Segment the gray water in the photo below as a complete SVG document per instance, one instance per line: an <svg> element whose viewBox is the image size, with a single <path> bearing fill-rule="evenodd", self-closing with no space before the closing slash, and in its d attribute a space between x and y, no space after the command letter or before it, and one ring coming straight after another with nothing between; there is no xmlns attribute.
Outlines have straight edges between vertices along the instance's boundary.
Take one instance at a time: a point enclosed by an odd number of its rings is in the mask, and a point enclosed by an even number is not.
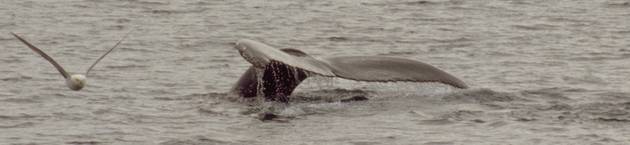
<svg viewBox="0 0 630 145"><path fill-rule="evenodd" d="M413 144L436 145L465 144L630 144L630 62L630 0L433 0L427 1L377 0L369 1L347 0L276 0L268 1L246 0L214 1L106 0L78 0L18 1L0 0L0 144L326 144L370 145L377 144ZM472 88L463 90L435 83L367 83L336 79L310 78L296 90L289 105L273 109L281 118L270 121L260 121L255 106L249 106L226 94L237 79L250 66L230 44L241 38L258 40L279 48L297 48L317 57L356 55L405 57L434 65L464 80ZM8 32L15 32L44 50L71 72L83 73L92 62L132 29L130 37L91 71L87 87L80 91L70 91L55 68L11 36ZM371 100L351 103L338 103L339 99L354 95L365 95Z"/></svg>

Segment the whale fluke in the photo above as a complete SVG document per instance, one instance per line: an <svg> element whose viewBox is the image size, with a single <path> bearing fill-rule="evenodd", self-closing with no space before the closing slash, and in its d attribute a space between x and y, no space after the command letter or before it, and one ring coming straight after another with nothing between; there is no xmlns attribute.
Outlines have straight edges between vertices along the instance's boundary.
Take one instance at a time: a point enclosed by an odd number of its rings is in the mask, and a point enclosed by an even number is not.
<svg viewBox="0 0 630 145"><path fill-rule="evenodd" d="M260 68L264 68L273 61L285 64L294 67L308 71L316 73L323 76L327 76L334 77L335 75L327 64L312 57L303 52L296 49L287 49L281 50L256 41L244 39L245 40L239 40L235 45L242 57L252 64L255 67Z"/></svg>
<svg viewBox="0 0 630 145"><path fill-rule="evenodd" d="M262 92L261 96L265 97L267 100L287 102L287 98L298 85L305 79L311 75L319 75L329 77L337 77L359 81L380 82L395 82L399 81L416 82L438 82L464 89L469 87L464 82L453 76L431 65L417 61L403 58L378 56L344 56L330 57L322 59L317 59L297 49L278 49L256 41L244 39L235 43L235 48L240 52L241 56L253 65L241 77L232 90L240 96L246 98L259 96L258 92ZM260 73L263 76L255 76ZM255 71L260 69L259 73Z"/></svg>
<svg viewBox="0 0 630 145"><path fill-rule="evenodd" d="M354 80L361 81L388 82L402 81L415 82L438 82L450 85L459 88L469 88L464 82L449 74L435 67L425 63L408 59L394 57L376 56L342 56L340 57L333 57L322 59L330 66L337 77Z"/></svg>

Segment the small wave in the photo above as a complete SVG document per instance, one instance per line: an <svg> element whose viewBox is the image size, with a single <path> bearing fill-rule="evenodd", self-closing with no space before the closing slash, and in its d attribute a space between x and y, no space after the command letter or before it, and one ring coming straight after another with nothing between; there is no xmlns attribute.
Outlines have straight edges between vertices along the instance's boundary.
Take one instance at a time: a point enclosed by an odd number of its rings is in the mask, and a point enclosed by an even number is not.
<svg viewBox="0 0 630 145"><path fill-rule="evenodd" d="M202 99L211 98L224 97L228 95L225 93L193 93L188 95L173 97L154 97L153 99L157 100L166 101L178 101L187 100Z"/></svg>
<svg viewBox="0 0 630 145"><path fill-rule="evenodd" d="M630 34L630 30L620 30L616 31L613 32L620 34L626 34L624 35Z"/></svg>
<svg viewBox="0 0 630 145"><path fill-rule="evenodd" d="M143 53L155 53L155 51L154 50L140 49L140 48L133 48L133 47L121 47L121 48L119 48L120 49L120 51L124 51L124 52L143 52ZM145 42L141 42L141 44L138 45L146 46L150 44L142 44L145 43ZM146 43L149 43L149 42L146 42Z"/></svg>
<svg viewBox="0 0 630 145"><path fill-rule="evenodd" d="M423 0L420 0L416 1L409 1L407 2L393 3L396 4L408 6L425 6L442 5L459 5L463 4L464 1L455 0L445 1L431 1Z"/></svg>
<svg viewBox="0 0 630 145"><path fill-rule="evenodd" d="M329 42L330 41L334 41L338 42L343 41L348 41L349 39L348 37L334 36L332 37L328 37Z"/></svg>
<svg viewBox="0 0 630 145"><path fill-rule="evenodd" d="M149 13L161 15L181 14L192 13L202 13L208 9L203 8L201 9L197 9L179 10L168 10L164 9L150 10L144 11L147 13Z"/></svg>
<svg viewBox="0 0 630 145"><path fill-rule="evenodd" d="M131 64L129 65L124 65L114 66L110 65L106 66L105 67L109 69L128 69L143 68L147 68L150 66L146 65L139 65Z"/></svg>
<svg viewBox="0 0 630 145"><path fill-rule="evenodd" d="M624 92L600 92L602 93L597 93L594 95L599 96L600 96L601 99L605 101L619 101L621 100L626 101L630 101L630 93Z"/></svg>
<svg viewBox="0 0 630 145"><path fill-rule="evenodd" d="M371 96L370 91L341 89L326 89L307 92L298 92L291 96L288 104L276 102L259 102L254 99L247 101L251 106L240 113L244 115L248 115L259 114L259 118L265 122L266 118L260 118L265 116L263 115L269 114L274 116L273 120L285 122L289 120L297 117L306 115L323 114L334 112L345 109L358 103L364 102ZM208 110L213 114L217 114L216 108L213 110Z"/></svg>
<svg viewBox="0 0 630 145"><path fill-rule="evenodd" d="M442 100L449 102L458 102L477 103L500 102L508 102L518 100L526 100L513 93L510 93L498 92L488 89L473 89L471 90L466 90L449 94L449 95L443 97Z"/></svg>
<svg viewBox="0 0 630 145"><path fill-rule="evenodd" d="M598 76L594 75L590 74L592 75L585 75L578 77L568 76L564 76L562 79L567 82L571 84L608 84L608 82L604 79Z"/></svg>
<svg viewBox="0 0 630 145"><path fill-rule="evenodd" d="M6 98L8 99L4 99L0 100L2 102L20 103L36 103L40 102L34 99L26 98Z"/></svg>
<svg viewBox="0 0 630 145"><path fill-rule="evenodd" d="M607 6L609 8L630 8L630 2L623 2L619 3L608 3Z"/></svg>
<svg viewBox="0 0 630 145"><path fill-rule="evenodd" d="M546 17L546 20L550 22L566 23L573 24L573 26L586 25L592 25L598 23L595 21L580 19L578 19L570 17L563 17L559 16L557 17Z"/></svg>
<svg viewBox="0 0 630 145"><path fill-rule="evenodd" d="M193 145L206 144L210 144L214 145L216 144L227 145L234 144L227 141L217 140L219 139L214 139L202 136L195 136L197 137L193 137L190 139L174 139L166 141L159 143L159 145Z"/></svg>
<svg viewBox="0 0 630 145"><path fill-rule="evenodd" d="M456 123L448 119L428 119L427 120L423 120L419 121L420 122L416 124L423 125L450 125Z"/></svg>
<svg viewBox="0 0 630 145"><path fill-rule="evenodd" d="M447 141L442 141L434 142L436 141L433 141L429 142L423 143L423 145L452 145L456 144L455 142Z"/></svg>
<svg viewBox="0 0 630 145"><path fill-rule="evenodd" d="M170 3L171 2L166 2L150 1L134 0L130 1L141 5L155 5L153 6L162 5L169 5Z"/></svg>
<svg viewBox="0 0 630 145"><path fill-rule="evenodd" d="M552 88L546 88L534 90L525 90L520 92L520 94L521 94L527 98L538 98L543 100L558 101L565 101L572 100L564 94L567 94L565 93L578 92L584 92L587 90L581 89L573 89L559 88L556 87Z"/></svg>
<svg viewBox="0 0 630 145"><path fill-rule="evenodd" d="M292 117L295 116L310 115L317 114L321 114L338 111L339 110L348 107L348 104L337 102L333 102L335 103L319 103L313 104L309 103L305 103L290 105L292 106L277 111L277 114L284 116L288 116Z"/></svg>
<svg viewBox="0 0 630 145"><path fill-rule="evenodd" d="M568 58L568 60L575 61L588 61L588 62L604 60L621 60L628 59L630 58L630 54L628 53L623 52L623 50L619 50L622 52L620 53L592 53L576 56L572 56ZM606 47L604 44L602 47Z"/></svg>
<svg viewBox="0 0 630 145"><path fill-rule="evenodd" d="M35 118L36 116L31 115L27 114L21 114L19 115L13 115L15 116L7 115L0 115L0 119L11 120L27 119L31 118Z"/></svg>
<svg viewBox="0 0 630 145"><path fill-rule="evenodd" d="M389 51L391 52L383 53L382 53L378 55L393 56L397 56L410 55L417 54L417 52L409 51Z"/></svg>
<svg viewBox="0 0 630 145"><path fill-rule="evenodd" d="M617 122L630 123L630 112L626 111L630 109L630 102L624 102L620 103L594 103L582 104L577 107L578 111L574 112L575 113L580 114L576 116L587 117L582 119L591 119L596 121L611 122Z"/></svg>
<svg viewBox="0 0 630 145"><path fill-rule="evenodd" d="M0 128L8 129L9 128L21 128L30 127L35 125L35 123L31 122L23 122L25 123L21 123L13 125L0 125Z"/></svg>
<svg viewBox="0 0 630 145"><path fill-rule="evenodd" d="M4 78L0 79L2 81L17 82L21 79L18 77L6 77L8 78Z"/></svg>
<svg viewBox="0 0 630 145"><path fill-rule="evenodd" d="M0 59L0 61L4 62L8 64L19 64L25 62L25 61L19 58L15 57L7 57L9 58L4 58Z"/></svg>
<svg viewBox="0 0 630 145"><path fill-rule="evenodd" d="M553 122L576 123L590 122L611 123L630 123L630 113L625 110L630 109L630 102L613 103L609 102L598 102L579 104L570 104L559 102L552 102L548 103L543 103L532 105L523 105L513 108L514 110L510 111L507 115L515 119L515 121L529 122L533 121L544 122Z"/></svg>
<svg viewBox="0 0 630 145"><path fill-rule="evenodd" d="M519 29L533 31L547 30L551 30L557 28L557 26L546 24L536 24L534 25L513 25L511 26L517 29Z"/></svg>
<svg viewBox="0 0 630 145"><path fill-rule="evenodd" d="M21 73L19 73L18 76L12 76L10 75L4 78L0 78L0 81L15 82L17 82L23 80L29 80L33 79L33 77L25 75Z"/></svg>
<svg viewBox="0 0 630 145"><path fill-rule="evenodd" d="M246 110L241 112L241 114L246 115L251 115L258 114L259 118L264 121L266 121L265 118L260 118L261 117L272 115L275 116L273 120L277 120L277 118L284 120L298 117L299 116L312 115L319 114L323 114L337 111L343 108L346 108L348 104L344 103L337 102L327 103L295 103L287 104L275 102L263 102L263 103L248 107Z"/></svg>
<svg viewBox="0 0 630 145"><path fill-rule="evenodd" d="M445 50L450 52L450 49L457 48L465 48L473 46L473 44L463 44L451 43L453 44L448 43L450 44L445 44L431 45L427 46L431 49L428 51L436 51L440 50L444 51Z"/></svg>
<svg viewBox="0 0 630 145"><path fill-rule="evenodd" d="M142 62L143 63L148 62L151 60L149 59L142 59L134 57L130 58L126 58L122 60L134 62Z"/></svg>
<svg viewBox="0 0 630 145"><path fill-rule="evenodd" d="M94 145L103 144L106 142L92 141L69 141L71 142L66 142L67 144L76 145Z"/></svg>
<svg viewBox="0 0 630 145"><path fill-rule="evenodd" d="M476 40L470 38L464 37L459 37L461 38L451 39L432 39L432 41L433 41L441 43L454 43L471 42Z"/></svg>
<svg viewBox="0 0 630 145"><path fill-rule="evenodd" d="M485 117L481 117L486 113L484 111L470 110L456 110L458 111L453 111L442 115L438 118L453 120L457 121L470 120L479 120L479 118L483 118ZM483 122L481 121L476 121L479 122Z"/></svg>
<svg viewBox="0 0 630 145"><path fill-rule="evenodd" d="M405 5L416 6L429 5L433 4L437 4L436 2L426 1L422 0L420 1L414 1L408 2L404 2Z"/></svg>
<svg viewBox="0 0 630 145"><path fill-rule="evenodd" d="M309 103L322 102L330 103L333 102L339 102L344 99L357 96L369 96L375 92L355 89L325 89L323 90L319 90L307 92L297 92L293 95L291 97L291 103L300 103L311 102Z"/></svg>

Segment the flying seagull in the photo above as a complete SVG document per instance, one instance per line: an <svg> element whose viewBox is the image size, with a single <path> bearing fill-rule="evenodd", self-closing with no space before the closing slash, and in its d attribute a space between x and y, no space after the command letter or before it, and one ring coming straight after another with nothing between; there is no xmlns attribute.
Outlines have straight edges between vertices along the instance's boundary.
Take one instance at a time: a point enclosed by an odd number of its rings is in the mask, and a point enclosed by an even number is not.
<svg viewBox="0 0 630 145"><path fill-rule="evenodd" d="M66 80L66 85L72 90L78 91L82 89L86 84L87 77L91 69L101 60L118 46L132 31L131 31L126 34L111 48L96 60L87 70L84 75L82 74L71 74L67 72L64 68L51 57L41 50L13 32L10 33L19 40L26 45L32 50L40 55L54 66Z"/></svg>

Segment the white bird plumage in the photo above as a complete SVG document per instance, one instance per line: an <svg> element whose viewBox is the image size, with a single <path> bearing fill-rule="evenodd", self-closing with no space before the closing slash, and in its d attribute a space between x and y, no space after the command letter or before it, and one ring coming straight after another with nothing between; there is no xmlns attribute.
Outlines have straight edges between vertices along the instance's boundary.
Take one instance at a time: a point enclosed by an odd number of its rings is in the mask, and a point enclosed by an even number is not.
<svg viewBox="0 0 630 145"><path fill-rule="evenodd" d="M72 90L78 91L85 87L85 86L87 82L87 77L91 69L101 60L118 46L132 31L131 31L126 34L111 48L105 53L98 58L87 70L84 75L82 74L70 74L58 63L51 57L45 53L40 49L36 47L21 37L16 34L12 32L10 33L19 40L26 45L32 50L37 53L53 65L61 74L64 78L66 82L66 85Z"/></svg>

